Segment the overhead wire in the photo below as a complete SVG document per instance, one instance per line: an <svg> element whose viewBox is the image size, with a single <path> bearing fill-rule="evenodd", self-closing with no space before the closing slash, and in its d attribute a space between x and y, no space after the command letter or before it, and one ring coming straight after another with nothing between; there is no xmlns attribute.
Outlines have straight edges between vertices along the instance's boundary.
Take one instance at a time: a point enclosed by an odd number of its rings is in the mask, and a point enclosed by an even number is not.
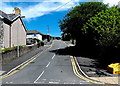
<svg viewBox="0 0 120 86"><path fill-rule="evenodd" d="M54 10L52 11L56 11L61 8L73 1L74 0L71 0L66 3L60 6Z"/></svg>

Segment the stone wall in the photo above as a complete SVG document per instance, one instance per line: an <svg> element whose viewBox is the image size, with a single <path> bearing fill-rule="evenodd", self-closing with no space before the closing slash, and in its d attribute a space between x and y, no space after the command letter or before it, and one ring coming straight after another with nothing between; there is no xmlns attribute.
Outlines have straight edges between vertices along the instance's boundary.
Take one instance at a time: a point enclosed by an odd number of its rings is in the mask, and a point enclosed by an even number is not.
<svg viewBox="0 0 120 86"><path fill-rule="evenodd" d="M17 57L17 49L12 50L8 51L1 53L0 52L0 57L3 59L0 59L0 62L4 63L3 64L13 61L15 59L16 59L21 57ZM37 49L38 46L36 45L32 46L28 46L22 47L20 49L20 56L24 55L33 50Z"/></svg>
<svg viewBox="0 0 120 86"><path fill-rule="evenodd" d="M0 17L0 49L3 48L3 35L4 37L3 25L2 19Z"/></svg>

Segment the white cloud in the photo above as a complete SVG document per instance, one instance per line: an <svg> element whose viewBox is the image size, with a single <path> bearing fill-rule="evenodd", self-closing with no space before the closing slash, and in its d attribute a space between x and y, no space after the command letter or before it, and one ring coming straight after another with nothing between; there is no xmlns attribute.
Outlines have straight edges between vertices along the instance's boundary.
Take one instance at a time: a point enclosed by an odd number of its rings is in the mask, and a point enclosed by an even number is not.
<svg viewBox="0 0 120 86"><path fill-rule="evenodd" d="M19 8L20 8L22 12L22 16L23 14L26 18L27 19L35 18L43 15L48 14L52 12L59 11L63 11L75 6L76 5L80 2L84 1L86 0L43 0L40 2L37 3L39 4L32 5L28 5L28 7L24 7L20 5ZM1 10L7 13L13 13L14 8L11 4L11 6L6 4L7 3L1 2L0 3L0 10ZM102 1L106 4L108 3L111 5L109 6L117 5L119 0L104 0ZM89 1L91 0L87 0L85 1ZM100 1L102 0L98 0ZM55 3L56 2L58 3Z"/></svg>
<svg viewBox="0 0 120 86"><path fill-rule="evenodd" d="M7 13L13 13L14 8L11 6L9 6L2 2L0 2L0 10L1 10Z"/></svg>
<svg viewBox="0 0 120 86"><path fill-rule="evenodd" d="M58 0L60 1L56 0L49 0L49 3L48 0L43 0L42 2L38 2L38 4L34 5L29 5L29 6L25 8L26 7L19 6L20 10L21 8L22 14L23 15L27 18L25 19L29 19L34 18L47 14L48 14L55 11L61 11L66 10L76 5L76 2L79 2L81 0ZM0 6L2 5L2 7L0 7L0 8L1 10L7 13L13 13L13 11L14 7L6 4L2 2L0 2ZM56 2L58 3L55 3ZM69 4L66 4L67 3ZM65 4L67 5L64 5Z"/></svg>
<svg viewBox="0 0 120 86"><path fill-rule="evenodd" d="M110 7L116 5L118 5L118 3L120 0L103 0L103 3L108 4L109 4Z"/></svg>

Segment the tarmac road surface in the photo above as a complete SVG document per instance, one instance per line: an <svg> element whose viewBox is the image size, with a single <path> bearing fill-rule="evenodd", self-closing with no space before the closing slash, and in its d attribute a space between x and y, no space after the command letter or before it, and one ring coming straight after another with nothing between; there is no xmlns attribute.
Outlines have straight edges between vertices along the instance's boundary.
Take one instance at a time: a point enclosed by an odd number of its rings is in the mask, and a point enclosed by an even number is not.
<svg viewBox="0 0 120 86"><path fill-rule="evenodd" d="M69 55L58 55L54 54L56 53L58 49L61 49L67 47L67 46L63 41L59 40L54 40L51 47L44 52L40 55L34 60L29 64L21 69L17 72L13 74L12 75L2 79L2 84L93 84L88 81L83 80L77 77L74 73L72 67L71 61ZM54 50L55 50L56 50L56 52L50 52Z"/></svg>

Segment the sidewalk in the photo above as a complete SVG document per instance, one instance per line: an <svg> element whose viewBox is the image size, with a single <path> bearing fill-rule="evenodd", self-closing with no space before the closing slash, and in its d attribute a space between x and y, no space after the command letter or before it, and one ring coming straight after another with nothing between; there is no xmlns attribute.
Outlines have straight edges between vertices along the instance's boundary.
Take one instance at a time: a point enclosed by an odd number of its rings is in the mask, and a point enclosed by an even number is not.
<svg viewBox="0 0 120 86"><path fill-rule="evenodd" d="M110 84L116 84L120 85L120 77L119 77L115 75L116 76L112 76L108 77L109 76L96 77L91 76L89 77L90 79L102 82ZM67 42L65 43L69 46L67 47L71 46L75 46L72 44L69 43L71 42ZM83 59L86 60L86 58L81 59L83 60ZM80 59L77 59L77 61L80 60ZM83 72L85 72L84 69ZM83 66L84 66L84 65L83 64Z"/></svg>
<svg viewBox="0 0 120 86"><path fill-rule="evenodd" d="M6 64L2 64L2 70L0 70L0 75L4 75L5 74L17 66L21 64L34 56L39 53L47 49L51 43L47 43L45 46L41 47L29 52L22 56L14 60L9 63Z"/></svg>
<svg viewBox="0 0 120 86"><path fill-rule="evenodd" d="M90 78L94 80L95 80L106 83L113 84L119 84L120 86L120 77L88 77Z"/></svg>

